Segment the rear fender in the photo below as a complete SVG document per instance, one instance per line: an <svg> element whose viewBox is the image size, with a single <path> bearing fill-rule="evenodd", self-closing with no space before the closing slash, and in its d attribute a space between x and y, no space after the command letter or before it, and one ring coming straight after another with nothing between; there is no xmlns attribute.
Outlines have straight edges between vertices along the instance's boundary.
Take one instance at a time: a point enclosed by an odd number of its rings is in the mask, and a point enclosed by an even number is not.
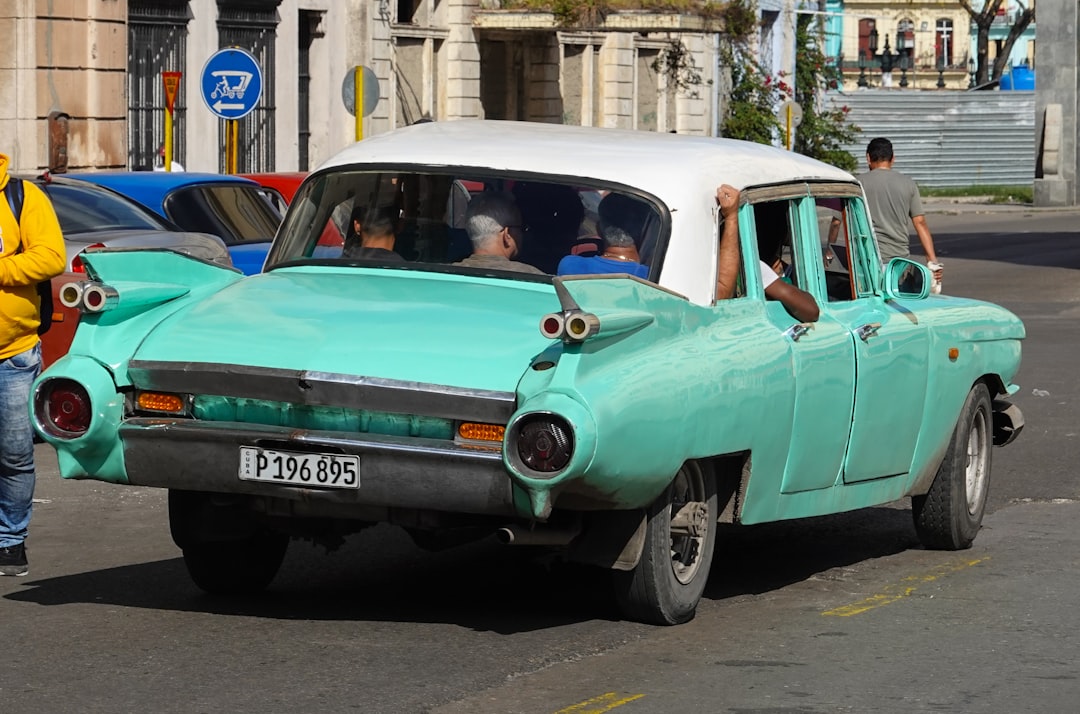
<svg viewBox="0 0 1080 714"><path fill-rule="evenodd" d="M166 250L134 250L85 253L84 260L87 277L110 297L107 308L99 311L84 311L68 352L74 355L91 355L114 372L118 385L130 384L123 366L151 330L166 317L192 302L197 301L242 279L243 275L232 268ZM162 276L163 280L152 282L146 280L146 276Z"/></svg>

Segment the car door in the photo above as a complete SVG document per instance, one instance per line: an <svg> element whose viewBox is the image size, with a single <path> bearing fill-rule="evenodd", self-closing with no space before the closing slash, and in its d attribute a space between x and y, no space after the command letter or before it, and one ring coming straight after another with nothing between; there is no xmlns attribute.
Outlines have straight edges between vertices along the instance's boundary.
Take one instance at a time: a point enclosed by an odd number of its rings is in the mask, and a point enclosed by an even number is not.
<svg viewBox="0 0 1080 714"><path fill-rule="evenodd" d="M793 318L779 302L766 300L766 318L784 338L791 355L795 393L790 415L776 414L777 424L790 417L791 430L780 486L781 493L792 493L832 487L840 482L852 416L855 374L854 347L846 326L824 310L817 322L804 324ZM805 184L791 187L777 187L747 192L752 204L747 228L752 232L751 249L757 252L745 251L749 289L764 296L758 265L763 249L771 250L771 239L781 236L784 261L794 267L789 279L793 284L813 294L822 293L815 278L815 266L822 260L817 238L812 202L806 195Z"/></svg>
<svg viewBox="0 0 1080 714"><path fill-rule="evenodd" d="M853 345L857 378L849 444L844 464L844 483L850 483L908 473L910 469L925 403L927 382L928 330L915 313L898 301L885 301L880 286L882 270L862 199L850 196L831 201L819 195L816 201L822 242L827 248L824 275L827 298L821 310L846 330ZM833 217L826 221L824 215L834 208L840 208ZM826 224L835 235L830 236Z"/></svg>

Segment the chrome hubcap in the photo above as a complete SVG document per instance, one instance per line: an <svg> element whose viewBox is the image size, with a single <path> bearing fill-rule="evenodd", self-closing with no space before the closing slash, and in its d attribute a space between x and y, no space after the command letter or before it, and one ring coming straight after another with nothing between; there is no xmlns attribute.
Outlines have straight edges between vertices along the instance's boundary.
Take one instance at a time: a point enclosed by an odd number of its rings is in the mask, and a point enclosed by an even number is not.
<svg viewBox="0 0 1080 714"><path fill-rule="evenodd" d="M671 562L674 577L684 585L692 581L700 568L701 560L700 554L711 524L707 506L704 478L698 465L690 463L681 468L672 485L670 513Z"/></svg>
<svg viewBox="0 0 1080 714"><path fill-rule="evenodd" d="M989 452L989 428L986 410L980 409L974 417L968 437L965 473L965 486L968 514L974 517L981 507L985 494L986 480L988 476L987 459Z"/></svg>

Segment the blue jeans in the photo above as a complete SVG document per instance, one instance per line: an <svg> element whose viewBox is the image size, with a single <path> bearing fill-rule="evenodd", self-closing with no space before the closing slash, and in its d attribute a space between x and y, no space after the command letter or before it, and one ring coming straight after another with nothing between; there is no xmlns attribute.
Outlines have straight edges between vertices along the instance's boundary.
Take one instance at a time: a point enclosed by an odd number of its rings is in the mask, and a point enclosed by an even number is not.
<svg viewBox="0 0 1080 714"><path fill-rule="evenodd" d="M41 371L41 348L39 344L33 348L0 362L0 547L9 547L23 542L27 535L31 515L33 494L35 483L33 432L29 413L29 395L33 381Z"/></svg>

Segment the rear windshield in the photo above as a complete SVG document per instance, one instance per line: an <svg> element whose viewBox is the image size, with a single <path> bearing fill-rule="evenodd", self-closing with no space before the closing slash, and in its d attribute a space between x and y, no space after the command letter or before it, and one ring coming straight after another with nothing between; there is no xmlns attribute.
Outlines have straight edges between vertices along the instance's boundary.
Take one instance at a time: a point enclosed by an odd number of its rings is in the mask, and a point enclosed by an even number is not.
<svg viewBox="0 0 1080 714"><path fill-rule="evenodd" d="M69 183L61 184L57 182L43 186L54 208L63 234L67 235L103 231L128 230L177 230L151 211L131 200L105 189L88 184L73 185Z"/></svg>
<svg viewBox="0 0 1080 714"><path fill-rule="evenodd" d="M164 204L166 215L181 228L188 231L208 233L218 236L227 244L266 241L272 240L281 220L281 215L266 198L259 185L238 184L196 185L180 189L169 195Z"/></svg>
<svg viewBox="0 0 1080 714"><path fill-rule="evenodd" d="M588 185L572 179L497 176L463 172L379 171L353 169L319 175L308 181L294 198L285 223L268 258L267 269L286 263L327 263L471 273L477 271L505 278L524 279L561 274L626 273L654 281L658 275L667 228L666 214L652 198L634 194L624 187Z"/></svg>

